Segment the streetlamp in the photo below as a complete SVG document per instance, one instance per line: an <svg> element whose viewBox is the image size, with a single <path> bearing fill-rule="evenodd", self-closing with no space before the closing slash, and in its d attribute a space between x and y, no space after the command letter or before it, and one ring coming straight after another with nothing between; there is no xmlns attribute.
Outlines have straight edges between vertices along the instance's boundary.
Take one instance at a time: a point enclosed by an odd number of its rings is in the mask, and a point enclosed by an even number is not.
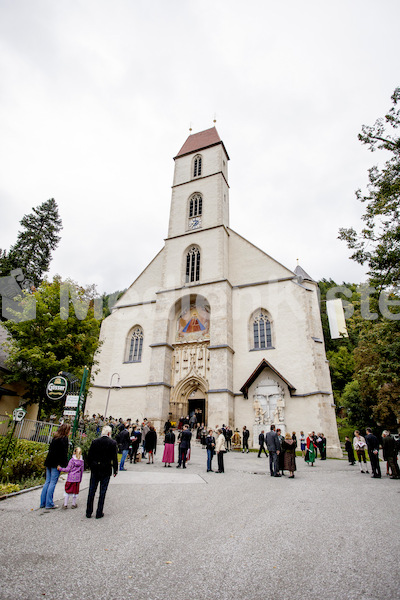
<svg viewBox="0 0 400 600"><path fill-rule="evenodd" d="M106 405L105 408L104 418L106 419L107 417L107 413L110 395L111 389L119 390L123 387L120 384L120 377L118 373L113 373L111 377L109 387ZM114 385L112 384L113 378L116 375L118 379L116 383Z"/></svg>

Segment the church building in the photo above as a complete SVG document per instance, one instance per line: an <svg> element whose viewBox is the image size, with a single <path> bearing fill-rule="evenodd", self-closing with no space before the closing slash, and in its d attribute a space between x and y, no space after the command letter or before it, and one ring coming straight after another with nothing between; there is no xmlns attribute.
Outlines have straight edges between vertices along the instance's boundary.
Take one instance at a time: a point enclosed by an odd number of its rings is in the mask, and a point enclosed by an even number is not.
<svg viewBox="0 0 400 600"><path fill-rule="evenodd" d="M319 308L317 283L299 266L293 271L282 265L229 227L228 153L216 129L212 128L189 136L176 156L168 232L164 246L113 307L112 314L103 321L101 332L102 345L98 357L100 371L96 376L87 401L86 412L142 420L145 416L160 430L167 419L178 422L180 417L196 413L198 419L213 428L225 424L241 431L245 424L250 431L250 442L257 446L259 431L268 431L272 422L284 432L323 432L327 440L327 456L341 456L328 363L326 357Z"/></svg>

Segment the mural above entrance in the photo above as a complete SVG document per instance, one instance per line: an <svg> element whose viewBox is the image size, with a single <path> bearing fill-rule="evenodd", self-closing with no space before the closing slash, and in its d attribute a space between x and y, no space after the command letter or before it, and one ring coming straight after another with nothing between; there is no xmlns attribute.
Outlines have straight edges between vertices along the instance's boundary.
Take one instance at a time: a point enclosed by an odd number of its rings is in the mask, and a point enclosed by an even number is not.
<svg viewBox="0 0 400 600"><path fill-rule="evenodd" d="M208 305L204 302L200 302L197 298L197 301L190 302L190 306L184 308L178 316L177 322L176 341L179 342L185 342L193 340L199 341L209 339L210 311Z"/></svg>

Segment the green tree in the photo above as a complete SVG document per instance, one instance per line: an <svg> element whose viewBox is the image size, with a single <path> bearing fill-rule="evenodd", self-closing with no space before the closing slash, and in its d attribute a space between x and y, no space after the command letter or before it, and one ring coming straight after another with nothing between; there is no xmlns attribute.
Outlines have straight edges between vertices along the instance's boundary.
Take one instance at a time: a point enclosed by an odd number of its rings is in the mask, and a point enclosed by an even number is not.
<svg viewBox="0 0 400 600"><path fill-rule="evenodd" d="M395 107L400 101L400 87L397 87L391 97L393 105L384 118L378 119L372 127L364 125L358 137L362 143L367 145L372 152L378 149L391 155L382 168L375 166L369 170L368 192L364 195L361 190L356 191L357 198L367 206L362 218L366 225L359 234L352 228L340 230L339 238L346 241L348 246L353 252L351 258L361 264L367 263L372 286L382 289L392 286L396 286L400 280L400 138L396 131L400 125L400 110Z"/></svg>
<svg viewBox="0 0 400 600"><path fill-rule="evenodd" d="M9 275L12 269L22 269L25 279L33 283L35 287L38 287L44 275L48 271L52 255L60 240L59 232L62 228L62 222L59 216L57 204L54 199L50 199L33 209L31 213L24 216L20 222L22 229L18 234L16 243L8 251L0 250L0 275Z"/></svg>
<svg viewBox="0 0 400 600"><path fill-rule="evenodd" d="M343 346L336 350L327 351L327 358L329 362L332 384L336 401L339 399L347 383L351 382L354 374L355 366L353 352L349 351L348 346Z"/></svg>
<svg viewBox="0 0 400 600"><path fill-rule="evenodd" d="M11 372L4 378L9 382L26 381L27 391L24 397L28 403L39 403L39 417L51 413L62 414L64 400L57 403L47 398L45 392L47 381L62 371L70 372L81 379L85 364L90 369L98 363L93 357L99 345L100 320L95 318L93 295L93 288L84 289L71 281L64 282L68 284L72 294L65 309L60 309L60 295L62 283L58 276L52 282L44 281L33 294L25 293L20 305L28 314L34 301L36 305L36 318L17 322L10 320L3 323L10 336L6 346L9 356L7 365ZM74 305L77 301L82 303L83 310L76 310Z"/></svg>
<svg viewBox="0 0 400 600"><path fill-rule="evenodd" d="M364 322L362 329L358 346L354 352L356 377L359 382L361 401L367 411L370 423L378 423L382 426L390 429L395 428L400 419L400 320L393 320L383 319L371 322Z"/></svg>
<svg viewBox="0 0 400 600"><path fill-rule="evenodd" d="M373 126L363 126L359 138L362 143L367 145L371 151L383 150L389 157L381 168L374 166L369 171L368 193L364 194L359 189L356 193L357 198L367 206L362 218L366 225L359 234L353 228L340 230L340 239L345 240L349 248L354 251L351 258L359 263L368 265L370 278L369 283L376 291L371 297L371 311L377 312L377 318L370 320L360 320L358 325L359 333L359 340L354 352L355 366L354 385L345 388L343 395L343 403L348 406L353 418L359 418L363 424L379 424L383 427L392 428L397 427L400 417L400 323L399 319L400 243L400 137L396 131L400 125L400 111L396 107L400 100L400 88L396 88L392 96L393 105L383 119L378 119ZM381 301L386 294L387 299L398 303L382 314L383 306Z"/></svg>

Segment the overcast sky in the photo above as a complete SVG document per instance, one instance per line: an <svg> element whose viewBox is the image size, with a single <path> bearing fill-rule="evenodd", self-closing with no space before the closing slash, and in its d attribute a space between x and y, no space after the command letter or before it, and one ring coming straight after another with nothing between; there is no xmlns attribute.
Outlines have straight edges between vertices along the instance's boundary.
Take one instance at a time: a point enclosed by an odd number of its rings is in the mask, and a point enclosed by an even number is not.
<svg viewBox="0 0 400 600"><path fill-rule="evenodd" d="M164 244L167 233L174 159L193 126L193 133L211 127L216 113L218 131L229 153L230 227L292 270L298 262L312 277L357 282L365 279L364 269L350 260L346 244L337 239L339 227L360 226L363 207L355 198L355 189L367 186L367 169L384 157L372 153L356 139L363 123L372 124L387 112L394 88L400 84L399 49L400 3L396 0L307 1L235 0L81 0L0 0L0 248L7 248L15 242L21 217L48 198L55 197L63 223L62 238L49 271L85 284L97 284L99 292L111 292L129 286Z"/></svg>

